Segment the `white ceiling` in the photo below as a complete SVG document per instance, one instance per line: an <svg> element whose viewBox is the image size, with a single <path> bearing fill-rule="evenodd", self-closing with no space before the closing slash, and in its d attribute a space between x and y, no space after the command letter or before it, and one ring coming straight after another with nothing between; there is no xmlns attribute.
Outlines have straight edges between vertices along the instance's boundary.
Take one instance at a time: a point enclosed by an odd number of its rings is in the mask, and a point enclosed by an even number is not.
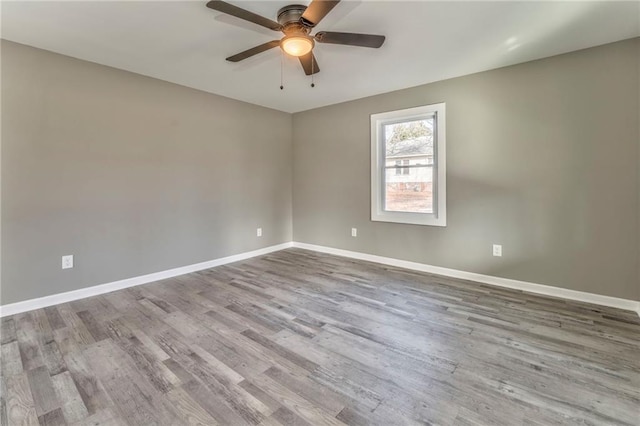
<svg viewBox="0 0 640 426"><path fill-rule="evenodd" d="M318 44L315 51L321 71L315 78L316 88L310 88L310 77L305 76L296 58L286 58L284 65L284 90L280 90L281 53L277 48L236 64L226 62L223 58L267 41L280 38L280 34L206 8L206 0L173 2L139 1L2 2L2 38L94 62L122 69L287 112L295 112L517 63L607 43L640 35L640 2L509 2L343 1L318 25L318 30L360 32L387 35L387 42L379 49L374 49ZM310 1L232 1L233 4L275 20L275 12L283 5Z"/></svg>

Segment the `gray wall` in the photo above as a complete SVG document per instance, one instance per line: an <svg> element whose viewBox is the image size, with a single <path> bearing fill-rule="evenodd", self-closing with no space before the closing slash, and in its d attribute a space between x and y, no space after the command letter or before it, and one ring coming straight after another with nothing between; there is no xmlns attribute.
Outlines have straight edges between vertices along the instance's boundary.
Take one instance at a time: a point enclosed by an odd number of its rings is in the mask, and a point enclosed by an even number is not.
<svg viewBox="0 0 640 426"><path fill-rule="evenodd" d="M2 283L1 304L5 304L173 268L289 241L294 240L619 297L640 300L640 206L640 85L640 39L635 39L551 58L300 113L293 116L114 69L2 41ZM442 228L374 222L369 221L369 114L443 101L447 103L448 145L448 227ZM72 270L60 270L60 256L74 253L76 265ZM491 257L491 243L504 244L503 258ZM293 218L291 213L292 151L293 155ZM349 237L351 226L360 229L358 238ZM254 235L258 225L265 229L262 239Z"/></svg>
<svg viewBox="0 0 640 426"><path fill-rule="evenodd" d="M8 42L2 40L2 305L218 258L291 240L291 115L205 93L153 79ZM75 254L75 268L61 271L61 255ZM256 238L257 226L263 227L264 237Z"/></svg>
<svg viewBox="0 0 640 426"><path fill-rule="evenodd" d="M639 38L550 58L295 114L293 119L294 157L294 241L334 247L622 298L640 300L639 255L639 65ZM370 222L370 157L369 114L446 101L447 107L448 226L444 228L375 222ZM491 256L491 243L503 244L503 258ZM358 238L350 237L350 227L358 227Z"/></svg>

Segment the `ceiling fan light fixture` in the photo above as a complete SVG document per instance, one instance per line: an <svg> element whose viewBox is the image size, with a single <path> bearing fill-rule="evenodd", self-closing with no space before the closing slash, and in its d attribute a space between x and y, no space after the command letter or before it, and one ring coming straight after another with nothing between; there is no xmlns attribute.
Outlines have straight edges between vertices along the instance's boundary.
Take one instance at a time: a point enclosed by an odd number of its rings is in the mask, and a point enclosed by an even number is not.
<svg viewBox="0 0 640 426"><path fill-rule="evenodd" d="M307 54L312 50L314 46L314 42L312 38L308 36L304 35L292 35L284 37L281 41L281 47L284 52L292 56L297 57L303 56Z"/></svg>

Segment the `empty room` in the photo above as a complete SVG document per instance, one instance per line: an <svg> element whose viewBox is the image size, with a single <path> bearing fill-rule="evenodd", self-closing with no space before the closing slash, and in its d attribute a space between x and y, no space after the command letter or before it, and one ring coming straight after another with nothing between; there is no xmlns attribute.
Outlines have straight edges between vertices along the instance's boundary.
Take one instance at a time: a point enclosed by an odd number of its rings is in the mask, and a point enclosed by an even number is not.
<svg viewBox="0 0 640 426"><path fill-rule="evenodd" d="M275 1L0 1L0 188L0 425L384 425L640 425L640 1L423 1L329 0Z"/></svg>

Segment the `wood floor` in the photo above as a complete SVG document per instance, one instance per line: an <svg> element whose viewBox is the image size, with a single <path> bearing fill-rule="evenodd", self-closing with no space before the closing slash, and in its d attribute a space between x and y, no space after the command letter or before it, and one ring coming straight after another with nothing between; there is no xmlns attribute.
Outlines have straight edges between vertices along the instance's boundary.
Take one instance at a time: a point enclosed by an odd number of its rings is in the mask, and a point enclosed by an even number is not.
<svg viewBox="0 0 640 426"><path fill-rule="evenodd" d="M634 313L539 296L296 249L291 249L217 268L2 319L1 424L157 425L231 425L450 424L469 425L640 424L640 320Z"/></svg>

